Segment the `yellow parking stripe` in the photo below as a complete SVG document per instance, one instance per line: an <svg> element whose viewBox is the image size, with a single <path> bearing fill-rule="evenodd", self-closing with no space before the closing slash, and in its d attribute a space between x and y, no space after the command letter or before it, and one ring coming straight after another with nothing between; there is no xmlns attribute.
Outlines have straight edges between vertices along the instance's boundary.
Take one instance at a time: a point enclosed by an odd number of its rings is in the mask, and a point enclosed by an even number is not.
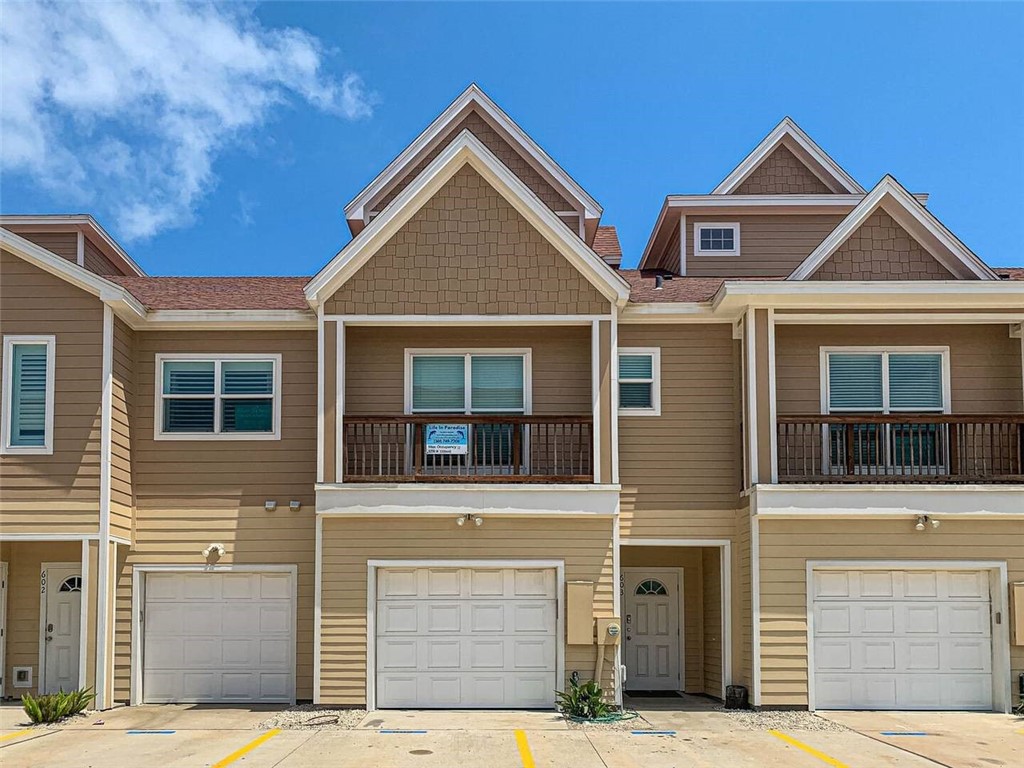
<svg viewBox="0 0 1024 768"><path fill-rule="evenodd" d="M33 732L31 728L18 731L14 732L0 736L0 742L1 742L16 738Z"/></svg>
<svg viewBox="0 0 1024 768"><path fill-rule="evenodd" d="M834 768L848 768L847 765L791 737L786 734L776 730L770 730L769 733L783 741L821 760Z"/></svg>
<svg viewBox="0 0 1024 768"><path fill-rule="evenodd" d="M250 752L281 732L280 729L274 729L264 734L250 742L213 765L211 768L224 768Z"/></svg>
<svg viewBox="0 0 1024 768"><path fill-rule="evenodd" d="M515 737L521 760L524 768L537 768L533 758L525 732L522 730L515 730Z"/></svg>

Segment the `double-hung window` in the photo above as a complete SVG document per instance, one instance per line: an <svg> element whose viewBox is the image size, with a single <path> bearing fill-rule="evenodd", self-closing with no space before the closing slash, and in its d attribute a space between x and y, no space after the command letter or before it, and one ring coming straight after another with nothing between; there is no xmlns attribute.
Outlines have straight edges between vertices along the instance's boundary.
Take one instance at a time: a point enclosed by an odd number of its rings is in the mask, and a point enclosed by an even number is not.
<svg viewBox="0 0 1024 768"><path fill-rule="evenodd" d="M168 440L220 439L237 440L278 439L280 435L281 355L205 355L175 354L157 356L156 438Z"/></svg>
<svg viewBox="0 0 1024 768"><path fill-rule="evenodd" d="M875 415L944 413L949 411L948 348L909 349L849 348L822 351L825 375L823 403L830 414L856 414ZM945 465L946 438L939 424L915 421L909 417L906 424L888 418L881 423L862 422L831 426L829 443L830 461L836 472L851 465L860 473L883 472L895 469L940 473Z"/></svg>
<svg viewBox="0 0 1024 768"><path fill-rule="evenodd" d="M624 415L640 415L655 416L660 415L660 348L620 348L618 355L618 373L619 407L620 413Z"/></svg>
<svg viewBox="0 0 1024 768"><path fill-rule="evenodd" d="M3 347L3 454L51 454L53 450L53 432L55 353L55 336L5 336Z"/></svg>

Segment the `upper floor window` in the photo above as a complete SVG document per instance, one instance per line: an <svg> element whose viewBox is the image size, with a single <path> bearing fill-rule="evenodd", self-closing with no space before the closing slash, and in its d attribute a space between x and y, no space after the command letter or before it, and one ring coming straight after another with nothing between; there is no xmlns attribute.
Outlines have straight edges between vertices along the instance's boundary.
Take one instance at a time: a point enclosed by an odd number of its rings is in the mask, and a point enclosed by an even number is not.
<svg viewBox="0 0 1024 768"><path fill-rule="evenodd" d="M740 223L695 223L694 228L694 238L693 249L694 255L701 255L734 256L740 254Z"/></svg>
<svg viewBox="0 0 1024 768"><path fill-rule="evenodd" d="M281 356L244 354L222 355L175 355L156 355L157 372L156 439L231 439L235 440L280 439Z"/></svg>
<svg viewBox="0 0 1024 768"><path fill-rule="evenodd" d="M484 413L525 414L529 408L529 351L494 350L477 352L423 351L408 351L406 407L409 413L454 413L477 414Z"/></svg>
<svg viewBox="0 0 1024 768"><path fill-rule="evenodd" d="M660 348L620 348L618 356L619 408L624 415L660 415Z"/></svg>
<svg viewBox="0 0 1024 768"><path fill-rule="evenodd" d="M51 454L53 450L53 427L55 360L55 336L5 336L3 350L3 452L11 454Z"/></svg>
<svg viewBox="0 0 1024 768"><path fill-rule="evenodd" d="M828 412L867 412L887 414L897 412L945 412L949 407L948 348L908 349L849 348L821 351L825 357L827 374L824 383L823 404Z"/></svg>

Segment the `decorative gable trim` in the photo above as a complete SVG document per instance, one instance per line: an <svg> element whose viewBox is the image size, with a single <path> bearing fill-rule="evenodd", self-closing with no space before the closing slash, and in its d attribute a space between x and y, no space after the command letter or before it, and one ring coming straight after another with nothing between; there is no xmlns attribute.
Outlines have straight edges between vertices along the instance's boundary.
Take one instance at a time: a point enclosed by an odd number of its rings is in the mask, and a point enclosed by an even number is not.
<svg viewBox="0 0 1024 768"><path fill-rule="evenodd" d="M808 168L828 186L838 186L842 192L853 194L864 194L865 190L791 119L788 115L754 149L711 193L721 195L733 193L780 145L790 143L809 156L820 167L821 171L808 163Z"/></svg>
<svg viewBox="0 0 1024 768"><path fill-rule="evenodd" d="M618 275L521 181L469 131L465 130L458 135L412 182L306 285L305 294L311 304L318 305L351 277L441 189L463 166L470 165L492 186L533 226L538 229L565 258L606 297L621 307L629 297L629 285Z"/></svg>
<svg viewBox="0 0 1024 768"><path fill-rule="evenodd" d="M924 248L955 275L959 268L965 268L982 280L999 280L998 276L890 175L886 175L787 279L791 281L805 280L815 273L869 217L874 211L885 203L894 204L896 213L902 213L936 239L940 249L936 249L918 240ZM894 217L905 228L905 223ZM894 209L887 209L891 215Z"/></svg>
<svg viewBox="0 0 1024 768"><path fill-rule="evenodd" d="M516 141L520 149L573 197L579 201L586 218L599 219L603 211L600 205L498 106L475 83L470 86L345 207L346 219L367 221L367 205L376 195L390 184L435 140L452 125L459 114L467 107L473 106L492 120Z"/></svg>

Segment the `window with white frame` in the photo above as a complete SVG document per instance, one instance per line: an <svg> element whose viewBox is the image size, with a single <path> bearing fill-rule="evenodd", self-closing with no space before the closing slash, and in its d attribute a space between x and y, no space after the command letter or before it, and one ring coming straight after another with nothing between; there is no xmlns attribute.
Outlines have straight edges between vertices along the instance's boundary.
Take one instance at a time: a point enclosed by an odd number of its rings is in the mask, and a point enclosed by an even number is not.
<svg viewBox="0 0 1024 768"><path fill-rule="evenodd" d="M735 256L740 254L740 223L695 223L693 231L693 253L697 256L705 255L710 256Z"/></svg>
<svg viewBox="0 0 1024 768"><path fill-rule="evenodd" d="M620 348L618 354L618 372L619 410L624 415L660 415L660 348Z"/></svg>
<svg viewBox="0 0 1024 768"><path fill-rule="evenodd" d="M409 352L407 404L410 413L527 414L529 400L528 383L529 373L528 352L497 350L480 352Z"/></svg>
<svg viewBox="0 0 1024 768"><path fill-rule="evenodd" d="M55 336L4 336L3 351L3 409L2 428L3 452L11 454L51 454L53 450L53 429L55 362Z"/></svg>
<svg viewBox="0 0 1024 768"><path fill-rule="evenodd" d="M157 372L156 439L232 439L236 440L275 439L280 438L281 356L256 354L208 355L157 355L156 362Z"/></svg>

